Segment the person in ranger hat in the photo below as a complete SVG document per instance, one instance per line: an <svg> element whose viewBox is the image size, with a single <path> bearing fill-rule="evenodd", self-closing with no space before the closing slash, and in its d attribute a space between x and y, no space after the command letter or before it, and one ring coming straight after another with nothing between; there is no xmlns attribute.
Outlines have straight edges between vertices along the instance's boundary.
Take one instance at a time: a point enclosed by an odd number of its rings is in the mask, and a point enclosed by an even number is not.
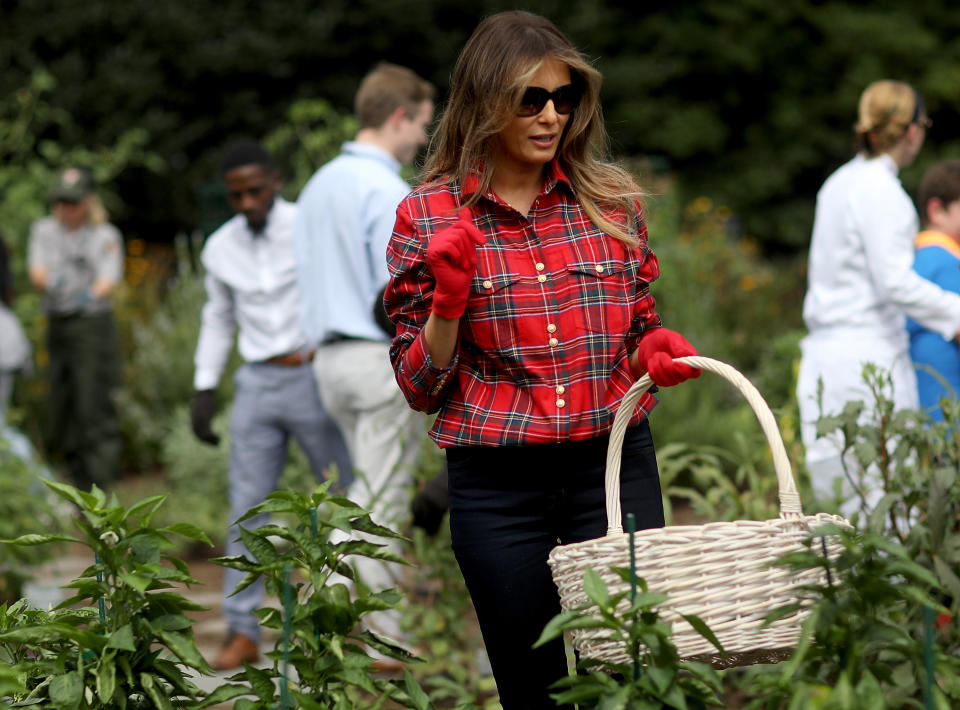
<svg viewBox="0 0 960 710"><path fill-rule="evenodd" d="M123 252L120 232L108 220L95 194L92 175L82 168L68 167L59 173L51 193L51 215L37 220L31 227L28 251L29 277L32 285L44 295L43 307L48 319L49 382L50 386L48 451L62 456L70 476L77 487L105 486L117 477L121 443L113 398L120 383L120 363L115 322L112 313L111 296L123 273Z"/></svg>

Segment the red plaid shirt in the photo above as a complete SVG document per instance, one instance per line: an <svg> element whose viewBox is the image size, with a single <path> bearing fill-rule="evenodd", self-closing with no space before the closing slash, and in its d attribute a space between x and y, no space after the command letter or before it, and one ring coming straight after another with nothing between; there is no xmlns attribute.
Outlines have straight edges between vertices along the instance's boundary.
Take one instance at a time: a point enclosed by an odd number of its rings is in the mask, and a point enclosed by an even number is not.
<svg viewBox="0 0 960 710"><path fill-rule="evenodd" d="M588 218L556 163L526 218L490 191L472 210L474 224L487 235L487 243L477 248L477 266L453 361L444 370L432 366L422 330L430 312L435 282L426 264L427 245L432 235L456 222L461 198L478 188L472 177L462 192L457 183L427 183L414 190L400 205L387 257L392 277L385 296L386 311L398 327L390 352L398 383L413 409L439 413L430 434L440 447L525 445L587 439L609 432L618 403L634 380L627 360L645 330L661 326L648 285L660 276L658 261L647 245L647 232L639 208L636 217L642 244L634 250L600 231ZM641 401L634 420L646 415L656 402L649 393Z"/></svg>

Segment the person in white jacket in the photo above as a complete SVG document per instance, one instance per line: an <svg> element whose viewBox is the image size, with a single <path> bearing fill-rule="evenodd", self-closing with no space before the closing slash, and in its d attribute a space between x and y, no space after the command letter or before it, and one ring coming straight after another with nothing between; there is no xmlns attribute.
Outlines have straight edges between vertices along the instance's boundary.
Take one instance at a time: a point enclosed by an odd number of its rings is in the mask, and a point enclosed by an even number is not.
<svg viewBox="0 0 960 710"><path fill-rule="evenodd" d="M899 181L898 171L914 163L930 124L921 96L907 83L885 80L872 83L861 95L855 132L861 151L832 174L818 192L809 260L808 285L802 312L809 334L801 343L802 357L797 388L806 461L817 497L832 498L835 478L843 475L840 444L836 438L816 436L816 421L821 415L817 383L822 382L822 415L839 413L848 401L861 400L866 405L865 416L869 416L870 396L862 377L864 363L871 362L891 374L895 404L898 409L918 407L915 379L905 327L905 315L949 339L957 336L960 329L960 296L945 291L912 271L914 237L919 229L915 207ZM869 503L883 494L875 482L870 490L860 491ZM860 508L859 500L851 500L841 508L847 513ZM847 484L844 493L853 493Z"/></svg>

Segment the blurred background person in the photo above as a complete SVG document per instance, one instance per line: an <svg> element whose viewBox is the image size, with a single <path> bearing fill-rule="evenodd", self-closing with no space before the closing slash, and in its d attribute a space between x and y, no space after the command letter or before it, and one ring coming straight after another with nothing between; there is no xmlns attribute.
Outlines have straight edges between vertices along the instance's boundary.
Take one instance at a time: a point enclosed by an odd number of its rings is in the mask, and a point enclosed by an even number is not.
<svg viewBox="0 0 960 710"><path fill-rule="evenodd" d="M337 426L322 405L310 365L315 355L299 325L299 297L293 243L293 228L297 207L278 195L282 183L271 156L258 142L248 140L232 142L224 152L220 170L234 215L207 239L201 255L207 293L195 355L194 396L190 414L194 434L203 442L217 446L219 438L210 425L216 410L215 392L236 337L244 364L237 370L230 422L229 494L230 506L226 556L248 555L235 520L275 491L287 459L290 437L300 444L318 480L334 465L344 486L352 473L346 446ZM235 668L259 658L260 625L253 613L263 603L263 579L233 593L247 573L229 567L224 571L223 610L227 626L226 644L210 664L216 671ZM244 526L252 530L269 522L267 514L245 520Z"/></svg>
<svg viewBox="0 0 960 710"><path fill-rule="evenodd" d="M344 144L339 155L315 172L300 195L294 236L299 274L304 330L319 346L313 368L325 406L343 431L357 476L348 493L349 499L370 511L377 523L397 528L407 520L414 465L430 423L424 416L410 409L395 379L389 358L390 338L377 320L378 301L389 278L385 254L393 231L397 206L411 189L399 174L403 165L410 165L426 140L426 129L433 115L434 87L408 68L380 62L362 79L354 101L359 129L354 139ZM353 562L363 583L375 590L397 586L400 565L358 556ZM371 613L365 620L370 627L396 642L402 639L399 610ZM401 553L399 541L388 541L388 549ZM389 660L379 660L386 671Z"/></svg>
<svg viewBox="0 0 960 710"><path fill-rule="evenodd" d="M4 425L6 412L13 389L15 373L29 364L31 348L19 320L12 310L13 300L13 283L10 265L10 253L1 233L0 236L0 430Z"/></svg>
<svg viewBox="0 0 960 710"><path fill-rule="evenodd" d="M947 160L935 164L925 172L918 194L918 203L925 229L916 236L914 269L918 274L950 292L960 294L960 160ZM911 318L906 322L910 338L910 354L916 369L919 405L935 421L943 421L944 413L940 405L943 398L956 399L960 394L960 347L955 339L926 328Z"/></svg>
<svg viewBox="0 0 960 710"><path fill-rule="evenodd" d="M960 327L960 296L947 292L912 270L918 222L916 209L899 181L898 172L913 163L922 146L930 123L921 96L907 83L883 80L870 84L861 95L855 132L859 153L830 176L818 192L808 268L808 284L802 315L809 332L801 344L802 355L797 388L807 465L816 495L823 500L833 500L835 480L845 475L838 442L831 437L816 437L816 420L822 415L837 415L848 401L863 400L868 410L873 399L862 378L863 364L871 362L891 374L896 409L918 407L916 378L910 358L905 316L948 339L956 338ZM842 492L844 514L876 501L883 493L878 481L865 481L867 489L856 492L848 480Z"/></svg>
<svg viewBox="0 0 960 710"><path fill-rule="evenodd" d="M68 167L60 172L51 193L52 214L32 223L28 250L29 282L44 295L43 306L47 319L49 398L49 427L46 434L48 452L62 456L73 483L83 489L95 484L103 488L119 476L121 442L114 399L121 380L121 366L111 298L123 275L123 252L121 234L109 221L95 193L91 173L79 167Z"/></svg>

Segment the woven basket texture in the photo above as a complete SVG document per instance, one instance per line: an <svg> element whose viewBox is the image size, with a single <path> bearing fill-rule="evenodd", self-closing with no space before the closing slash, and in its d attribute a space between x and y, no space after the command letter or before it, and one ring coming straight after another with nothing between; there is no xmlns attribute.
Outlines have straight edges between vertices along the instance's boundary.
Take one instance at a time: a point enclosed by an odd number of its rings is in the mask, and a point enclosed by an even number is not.
<svg viewBox="0 0 960 710"><path fill-rule="evenodd" d="M783 554L803 549L803 542L811 531L827 523L849 528L850 523L838 515L803 515L788 458L773 415L756 389L734 368L713 359L697 356L680 359L691 365L723 376L741 392L756 414L770 446L779 485L780 518L764 521L741 520L640 530L633 536L637 575L645 580L650 591L670 595L659 611L673 626L673 639L681 658L701 660L719 668L782 661L796 645L802 625L809 613L806 609L765 626L763 622L769 611L798 601L797 586L825 582L819 569L795 575L771 564ZM590 601L583 589L583 574L591 567L599 574L613 595L628 590L629 586L611 567L629 568L629 534L623 532L619 496L620 460L623 436L638 400L653 385L646 374L625 394L614 421L607 458L606 479L607 534L603 538L554 547L548 561L565 610L579 609ZM573 632L573 647L584 657L611 663L626 663L631 659L623 643L610 639L607 629L582 629ZM726 652L725 657L681 617L685 615L698 615L716 635ZM843 549L838 541L826 538L826 553L833 558ZM624 614L630 607L626 598L619 609Z"/></svg>

